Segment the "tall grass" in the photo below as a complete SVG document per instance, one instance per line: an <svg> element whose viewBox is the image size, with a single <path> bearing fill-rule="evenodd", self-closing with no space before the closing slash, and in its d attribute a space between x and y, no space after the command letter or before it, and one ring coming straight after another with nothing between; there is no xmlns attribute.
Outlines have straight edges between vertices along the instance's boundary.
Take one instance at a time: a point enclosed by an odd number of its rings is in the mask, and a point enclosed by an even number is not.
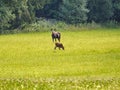
<svg viewBox="0 0 120 90"><path fill-rule="evenodd" d="M102 30L81 31L77 30L69 31L61 31L62 36L61 41L64 45L65 47L65 51L59 50L54 50L54 44L51 39L51 32L32 33L24 34L2 35L0 37L0 48L1 46L0 53L0 84L1 90L3 89L16 87L19 90L23 89L24 90L28 89L29 90L33 90L34 87L39 90L37 87L41 88L41 90L46 90L46 88L50 90L54 89L55 90L65 90L63 89L71 90L76 89L81 90L85 90L83 89L88 88L88 90L92 90L97 88L108 90L114 90L120 89L119 84L120 86L120 79L119 81L120 71L120 30L118 29L104 30L100 29ZM49 81L50 78L53 81ZM85 80L88 79L87 81Z"/></svg>
<svg viewBox="0 0 120 90"><path fill-rule="evenodd" d="M55 29L54 28L61 31L74 31L78 30L76 31L80 30L78 31L85 30L96 30L100 29L100 30L104 28L105 29L109 29L107 28L111 29L115 29L116 27L116 29L120 28L120 27L119 23L115 22L116 21L111 21L104 23L95 23L94 21L90 23L86 23L72 24L68 24L64 22L60 21L56 21L55 19L48 19L48 20L43 18L39 18L35 23L29 24L24 24L16 29L12 30L4 30L0 31L0 34L10 34L21 33L36 32L50 32L51 28Z"/></svg>

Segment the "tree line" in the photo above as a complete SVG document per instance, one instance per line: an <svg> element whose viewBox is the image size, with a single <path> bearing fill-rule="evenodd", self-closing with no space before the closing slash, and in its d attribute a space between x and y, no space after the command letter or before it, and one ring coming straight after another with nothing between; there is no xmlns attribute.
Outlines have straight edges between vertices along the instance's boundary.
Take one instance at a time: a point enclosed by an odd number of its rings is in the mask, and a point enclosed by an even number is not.
<svg viewBox="0 0 120 90"><path fill-rule="evenodd" d="M111 21L114 21L118 23L120 22L120 0L0 0L0 31L3 30L9 29L10 30L21 27L22 25L36 22L37 18L56 19L54 20L62 21L69 24L88 23L94 22L99 23L103 23Z"/></svg>

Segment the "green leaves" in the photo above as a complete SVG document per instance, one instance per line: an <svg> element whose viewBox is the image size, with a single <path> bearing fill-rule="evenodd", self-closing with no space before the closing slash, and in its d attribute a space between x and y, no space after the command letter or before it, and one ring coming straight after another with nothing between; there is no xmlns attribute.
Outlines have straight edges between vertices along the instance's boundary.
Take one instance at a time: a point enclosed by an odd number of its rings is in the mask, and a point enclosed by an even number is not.
<svg viewBox="0 0 120 90"><path fill-rule="evenodd" d="M120 22L120 0L113 0L113 7L114 11L113 20L118 21L116 22Z"/></svg>
<svg viewBox="0 0 120 90"><path fill-rule="evenodd" d="M49 0L8 0L10 1L6 0L1 0L0 3L0 30L11 29L17 28L22 26L23 24L27 24L31 23L35 21L35 13L36 9L39 9L43 7Z"/></svg>
<svg viewBox="0 0 120 90"><path fill-rule="evenodd" d="M88 8L90 11L88 14L88 21L92 22L90 21L101 22L105 22L109 20L110 20L110 19L113 15L112 2L111 0L88 0Z"/></svg>
<svg viewBox="0 0 120 90"><path fill-rule="evenodd" d="M50 4L48 4L48 5L44 7L43 12L43 16L45 16L47 18L58 19L56 20L65 21L67 23L75 24L79 23L84 22L87 20L87 16L86 15L88 11L88 9L86 9L86 0L59 0L61 1L57 0L55 0Z"/></svg>
<svg viewBox="0 0 120 90"><path fill-rule="evenodd" d="M9 28L11 26L10 22L15 19L15 14L12 13L12 10L8 9L10 8L8 7L2 6L4 7L0 7L0 28L1 30Z"/></svg>

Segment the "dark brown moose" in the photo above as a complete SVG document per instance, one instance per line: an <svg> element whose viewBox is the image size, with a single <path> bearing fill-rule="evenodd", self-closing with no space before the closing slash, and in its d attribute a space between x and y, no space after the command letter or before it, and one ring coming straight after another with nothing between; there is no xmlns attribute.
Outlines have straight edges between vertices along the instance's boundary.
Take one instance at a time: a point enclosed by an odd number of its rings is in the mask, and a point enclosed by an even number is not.
<svg viewBox="0 0 120 90"><path fill-rule="evenodd" d="M60 32L58 32L55 30L51 29L52 33L51 35L52 37L53 42L58 40L56 40L57 38L60 43L61 36Z"/></svg>
<svg viewBox="0 0 120 90"><path fill-rule="evenodd" d="M55 51L58 46L59 50L62 48L64 51L64 47L62 43L56 42L55 45L55 49L54 47Z"/></svg>

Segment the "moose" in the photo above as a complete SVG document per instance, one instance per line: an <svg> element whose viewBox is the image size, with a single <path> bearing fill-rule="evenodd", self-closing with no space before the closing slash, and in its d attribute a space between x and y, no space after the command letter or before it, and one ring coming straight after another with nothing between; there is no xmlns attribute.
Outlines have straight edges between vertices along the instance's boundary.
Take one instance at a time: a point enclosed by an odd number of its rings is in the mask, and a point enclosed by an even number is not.
<svg viewBox="0 0 120 90"><path fill-rule="evenodd" d="M58 40L56 40L57 38L60 43L61 36L60 32L57 32L55 28L54 31L52 28L51 30L52 32L51 37L52 35L52 40L53 42Z"/></svg>
<svg viewBox="0 0 120 90"><path fill-rule="evenodd" d="M64 51L64 47L62 43L60 43L56 42L55 45L54 49L56 50L57 46L58 47L60 51L61 47Z"/></svg>

